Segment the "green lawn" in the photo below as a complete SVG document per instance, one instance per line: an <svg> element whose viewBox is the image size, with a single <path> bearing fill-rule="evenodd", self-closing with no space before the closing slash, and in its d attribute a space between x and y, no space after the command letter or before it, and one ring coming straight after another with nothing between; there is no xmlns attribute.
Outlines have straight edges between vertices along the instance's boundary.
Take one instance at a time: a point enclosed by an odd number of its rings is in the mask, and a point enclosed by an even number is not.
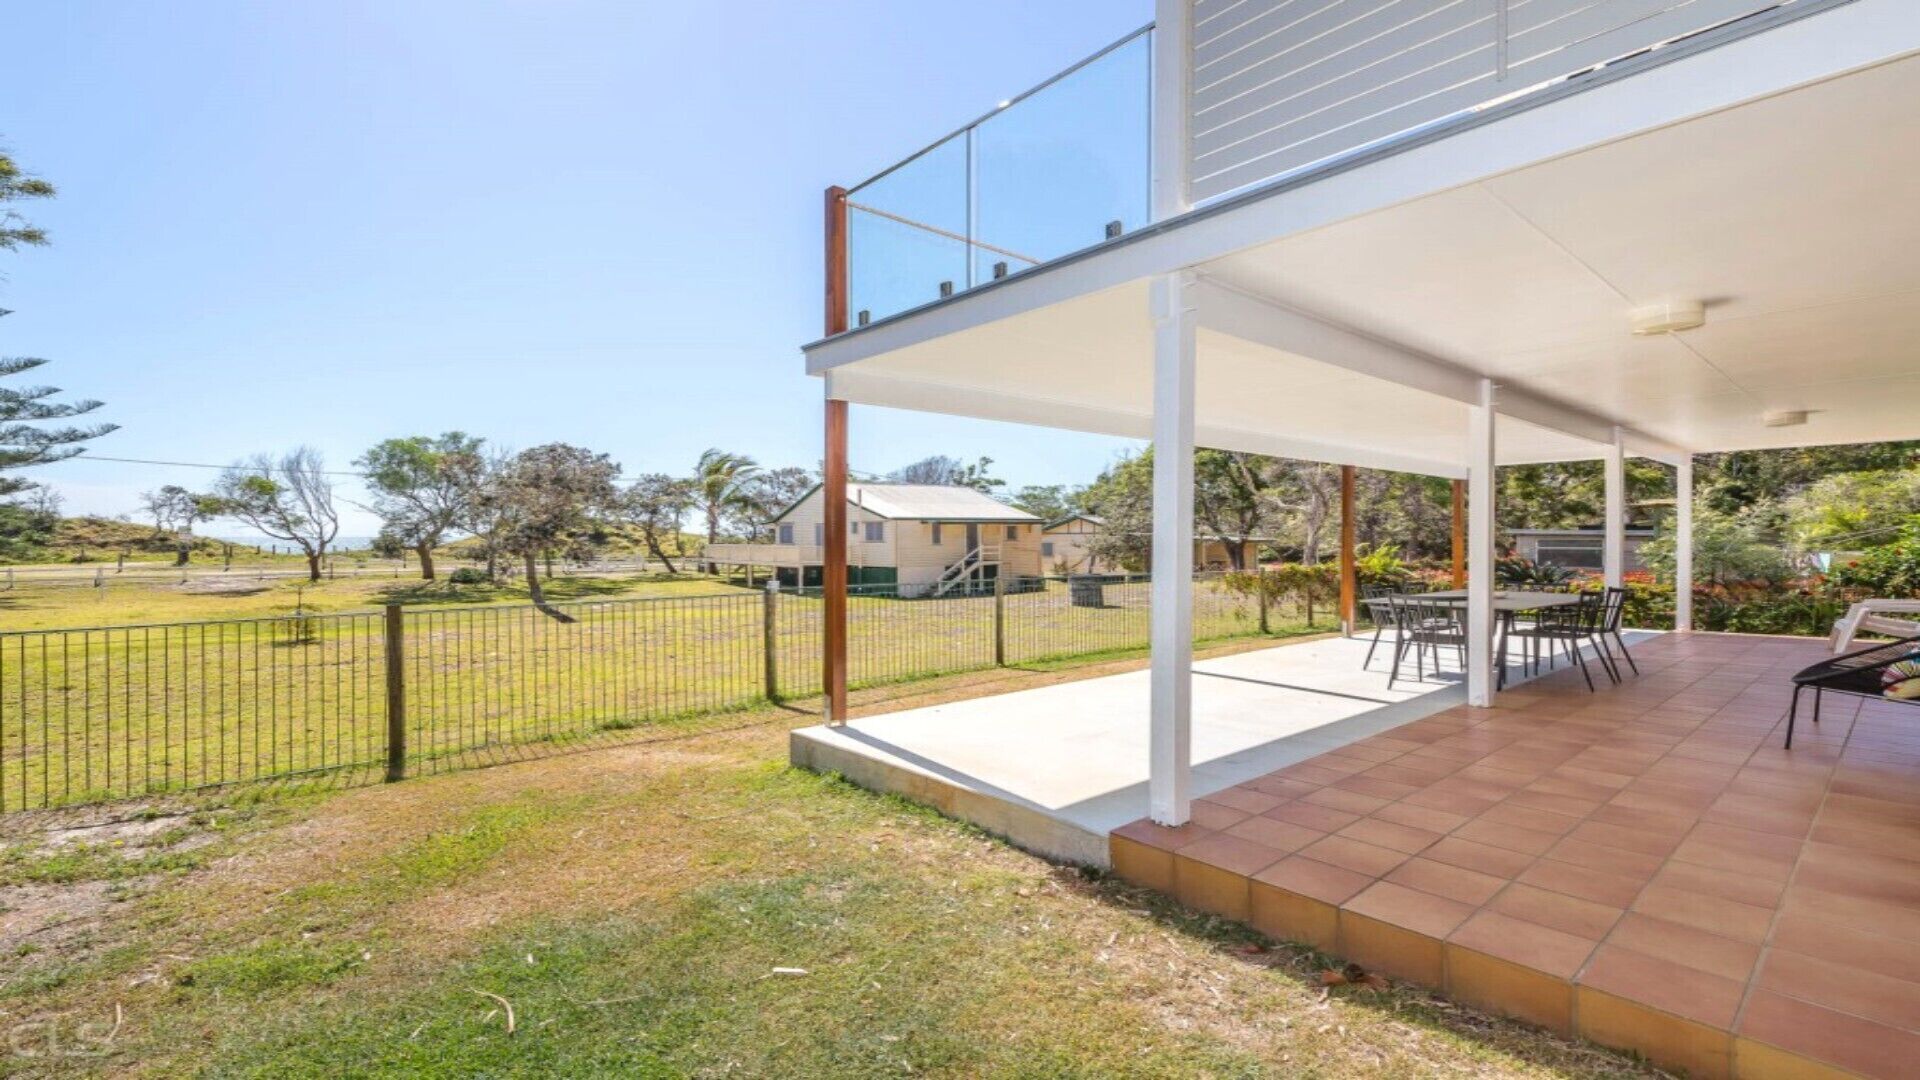
<svg viewBox="0 0 1920 1080"><path fill-rule="evenodd" d="M1048 864L918 808L782 765L789 712L741 715L749 727L372 788L192 803L195 814L152 822L149 838L52 853L19 815L0 861L0 900L20 908L1 934L0 1004L11 1034L0 1075L419 1076L1590 1076L1649 1075L1622 1058L1443 1004L1418 989L1322 995L1314 976L1328 960L1099 877ZM903 707L1062 677L999 671L857 694L857 707L884 692ZM36 935L31 921L57 890L61 924Z"/></svg>

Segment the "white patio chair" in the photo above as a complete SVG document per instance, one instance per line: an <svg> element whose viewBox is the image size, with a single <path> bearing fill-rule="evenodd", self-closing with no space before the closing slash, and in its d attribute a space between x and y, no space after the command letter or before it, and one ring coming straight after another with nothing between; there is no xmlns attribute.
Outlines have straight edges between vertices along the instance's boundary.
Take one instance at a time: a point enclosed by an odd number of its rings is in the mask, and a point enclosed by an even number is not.
<svg viewBox="0 0 1920 1080"><path fill-rule="evenodd" d="M1835 622L1830 639L1831 652L1836 655L1848 651L1855 636L1863 632L1876 633L1896 637L1909 637L1920 636L1920 621L1915 621L1886 617L1890 614L1920 614L1920 599L1871 599L1852 604L1844 616Z"/></svg>

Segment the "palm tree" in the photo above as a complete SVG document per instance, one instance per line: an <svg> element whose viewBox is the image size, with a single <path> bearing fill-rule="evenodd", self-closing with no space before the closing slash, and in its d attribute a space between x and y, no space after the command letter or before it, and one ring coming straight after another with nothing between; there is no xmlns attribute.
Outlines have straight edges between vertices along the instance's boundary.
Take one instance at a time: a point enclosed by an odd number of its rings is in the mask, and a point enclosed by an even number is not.
<svg viewBox="0 0 1920 1080"><path fill-rule="evenodd" d="M762 470L750 456L710 448L700 456L694 473L695 502L706 518L708 543L718 542L721 522L728 513L752 508L751 482Z"/></svg>

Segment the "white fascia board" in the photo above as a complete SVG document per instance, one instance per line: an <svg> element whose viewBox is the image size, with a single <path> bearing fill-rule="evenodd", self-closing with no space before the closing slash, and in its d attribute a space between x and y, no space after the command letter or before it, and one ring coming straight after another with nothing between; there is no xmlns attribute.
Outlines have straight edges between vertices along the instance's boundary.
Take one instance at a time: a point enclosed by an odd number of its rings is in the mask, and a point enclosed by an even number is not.
<svg viewBox="0 0 1920 1080"><path fill-rule="evenodd" d="M1442 130L1415 146L1385 149L1349 165L1254 189L1084 251L804 347L808 371L815 374L960 330L1173 270L1190 267L1280 238L1385 208L1886 61L1920 50L1920 4L1910 0L1856 0L1643 70L1624 62L1619 77L1585 88L1571 82L1563 95L1526 99L1488 112L1498 118L1458 131Z"/></svg>
<svg viewBox="0 0 1920 1080"><path fill-rule="evenodd" d="M828 373L830 397L856 403L1061 429L1133 439L1151 440L1152 414L1105 409L966 386L839 369ZM1196 442L1202 446L1297 459L1450 478L1465 478L1465 469L1456 463L1380 451L1363 445L1346 445L1200 423L1196 424Z"/></svg>

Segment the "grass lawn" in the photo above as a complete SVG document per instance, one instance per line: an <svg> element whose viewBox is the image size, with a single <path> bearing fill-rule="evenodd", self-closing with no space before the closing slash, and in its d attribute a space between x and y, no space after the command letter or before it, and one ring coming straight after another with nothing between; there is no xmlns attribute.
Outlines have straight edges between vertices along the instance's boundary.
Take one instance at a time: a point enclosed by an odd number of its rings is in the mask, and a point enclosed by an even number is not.
<svg viewBox="0 0 1920 1080"><path fill-rule="evenodd" d="M7 614L69 625L77 613L118 625L105 631L19 630L0 636L0 811L86 802L319 770L350 770L363 775L386 760L387 662L379 602L405 605L403 664L410 770L464 768L472 759L708 723L775 698L803 698L819 692L823 605L817 597L775 597L769 649L766 594L709 579L648 577L559 579L550 594L573 618L557 622L526 605L520 589L340 580L306 589L268 582L249 595L206 597L185 588L106 590L92 611L67 605ZM849 605L849 665L853 686L876 686L1004 665L1046 667L1129 654L1147 645L1149 584L1139 581L1108 586L1100 606L1076 606L1063 583L1003 598L1001 650L995 650L996 600L990 596L919 600L856 596ZM1263 636L1256 603L1211 579L1195 587L1195 635L1200 641L1309 633L1318 629L1293 612L1272 611ZM244 622L181 622L190 613ZM287 618L297 597L304 617Z"/></svg>
<svg viewBox="0 0 1920 1080"><path fill-rule="evenodd" d="M251 1076L438 1075L1449 1076L1644 1075L1623 1058L1450 1006L1414 989L1323 994L1313 977L1326 960L1102 878L1048 864L916 807L784 766L785 730L814 716L766 709L734 729L384 786L336 792L269 792L197 802L7 817L0 861L0 1009L9 1037L0 1047L0 1075L90 1074ZM1061 679L1060 674L995 671L860 693L857 703L903 707Z"/></svg>
<svg viewBox="0 0 1920 1080"><path fill-rule="evenodd" d="M443 580L422 583L417 577L336 579L312 583L297 579L250 580L242 576L214 583L113 585L103 588L18 589L0 593L0 632L286 616L298 610L316 614L374 610L388 603L437 606L528 602L525 585L453 586ZM548 595L556 600L604 597L692 596L740 591L710 577L646 574L618 577L562 577L548 584Z"/></svg>

